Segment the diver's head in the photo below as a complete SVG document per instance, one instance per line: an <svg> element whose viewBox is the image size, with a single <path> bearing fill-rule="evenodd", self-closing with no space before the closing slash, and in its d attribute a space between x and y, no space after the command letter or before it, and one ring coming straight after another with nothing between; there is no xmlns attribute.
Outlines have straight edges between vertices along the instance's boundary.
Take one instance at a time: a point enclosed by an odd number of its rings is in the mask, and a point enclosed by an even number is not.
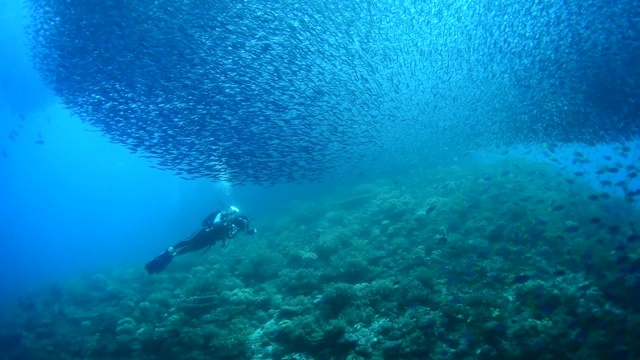
<svg viewBox="0 0 640 360"><path fill-rule="evenodd" d="M239 214L239 210L237 207L233 206L229 206L225 209L220 211L219 215L219 220L225 223L233 222L231 221Z"/></svg>

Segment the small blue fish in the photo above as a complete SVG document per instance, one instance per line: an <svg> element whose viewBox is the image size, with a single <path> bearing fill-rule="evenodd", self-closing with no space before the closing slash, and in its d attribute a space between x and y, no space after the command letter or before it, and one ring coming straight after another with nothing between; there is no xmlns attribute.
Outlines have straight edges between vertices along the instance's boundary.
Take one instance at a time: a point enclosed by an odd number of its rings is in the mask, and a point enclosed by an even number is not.
<svg viewBox="0 0 640 360"><path fill-rule="evenodd" d="M531 277L529 275L523 274L522 274L515 276L513 279L513 283L516 284L523 284L529 281Z"/></svg>
<svg viewBox="0 0 640 360"><path fill-rule="evenodd" d="M617 263L615 264L621 265L625 264L631 259L629 255L623 254L625 255L618 256L615 261Z"/></svg>
<svg viewBox="0 0 640 360"><path fill-rule="evenodd" d="M630 353L628 349L625 347L619 347L621 348L614 349L611 354L611 357L614 359L620 359L622 360L627 359L630 357Z"/></svg>
<svg viewBox="0 0 640 360"><path fill-rule="evenodd" d="M574 224L570 225L565 229L566 234L567 233L575 233L579 231L580 231L580 227L578 225Z"/></svg>
<svg viewBox="0 0 640 360"><path fill-rule="evenodd" d="M621 232L621 227L617 225L611 225L607 230L609 234L617 234Z"/></svg>
<svg viewBox="0 0 640 360"><path fill-rule="evenodd" d="M44 140L40 139L38 140L37 141L36 139L35 144L37 144L41 145L45 143Z"/></svg>
<svg viewBox="0 0 640 360"><path fill-rule="evenodd" d="M437 205L435 204L431 204L425 211L425 215L429 215L430 214L436 209Z"/></svg>
<svg viewBox="0 0 640 360"><path fill-rule="evenodd" d="M547 226L548 224L548 222L546 220L538 219L536 222L537 225L542 226Z"/></svg>
<svg viewBox="0 0 640 360"><path fill-rule="evenodd" d="M541 314L548 315L552 314L557 308L558 307L553 304L545 304L538 307L538 310Z"/></svg>

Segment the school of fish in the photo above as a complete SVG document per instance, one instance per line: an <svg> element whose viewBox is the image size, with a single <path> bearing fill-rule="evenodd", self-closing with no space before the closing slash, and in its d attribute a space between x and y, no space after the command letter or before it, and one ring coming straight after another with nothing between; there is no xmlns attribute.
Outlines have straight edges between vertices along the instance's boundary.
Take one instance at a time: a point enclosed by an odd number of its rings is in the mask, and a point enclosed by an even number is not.
<svg viewBox="0 0 640 360"><path fill-rule="evenodd" d="M430 1L392 0L376 1L308 0L299 2L180 0L159 1L143 0L31 0L30 5L29 46L41 76L73 113L105 134L111 140L187 179L206 178L240 184L269 184L312 181L376 162L415 158L446 147L466 151L479 147L537 142L598 141L627 139L640 133L637 116L640 112L640 68L635 64L640 57L640 11L634 0L607 2L585 1Z"/></svg>

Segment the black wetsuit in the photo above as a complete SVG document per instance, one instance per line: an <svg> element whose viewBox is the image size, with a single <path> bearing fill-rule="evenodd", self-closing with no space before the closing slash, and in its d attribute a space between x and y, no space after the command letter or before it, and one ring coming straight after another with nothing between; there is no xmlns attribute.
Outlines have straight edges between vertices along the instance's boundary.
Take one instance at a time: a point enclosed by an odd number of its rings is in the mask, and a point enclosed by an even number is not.
<svg viewBox="0 0 640 360"><path fill-rule="evenodd" d="M216 217L220 212L216 211L205 218L202 223L202 227L187 239L176 243L173 247L176 252L176 255L181 255L185 253L206 248L214 245L218 241L224 241L233 235L233 228L231 223L221 223L214 226L214 221Z"/></svg>
<svg viewBox="0 0 640 360"><path fill-rule="evenodd" d="M256 230L249 227L250 219L245 216L237 216L234 214L222 214L217 224L215 221L216 217L222 212L216 211L205 218L202 223L202 227L187 239L179 242L163 252L145 265L147 272L151 274L162 272L169 264L175 255L181 255L190 252L207 248L214 245L219 241L223 241L223 246L226 245L226 240L235 237L241 230L249 234L254 234Z"/></svg>

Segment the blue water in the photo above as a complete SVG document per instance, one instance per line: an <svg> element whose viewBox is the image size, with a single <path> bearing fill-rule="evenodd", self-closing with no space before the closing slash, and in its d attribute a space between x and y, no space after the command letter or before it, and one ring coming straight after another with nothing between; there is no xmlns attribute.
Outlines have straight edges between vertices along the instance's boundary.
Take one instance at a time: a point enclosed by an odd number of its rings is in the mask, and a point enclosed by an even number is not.
<svg viewBox="0 0 640 360"><path fill-rule="evenodd" d="M23 3L14 0L0 2L0 82L0 147L6 156L0 157L0 304L14 302L17 297L33 287L80 273L122 266L142 266L161 249L190 233L209 212L219 207L220 202L237 204L241 209L250 209L252 216L259 216L277 207L275 199L283 196L282 190L275 190L256 200L254 188L230 189L225 183L215 184L205 180L185 181L169 173L150 168L148 161L131 155L121 146L109 142L100 134L69 113L40 81L29 60L23 29ZM13 141L7 136L14 130L20 134ZM35 144L41 136L45 144ZM289 197L297 192L288 190Z"/></svg>
<svg viewBox="0 0 640 360"><path fill-rule="evenodd" d="M208 212L218 207L220 202L233 203L257 216L274 211L283 197L296 198L305 193L305 187L280 187L267 191L250 186L238 189L223 183L213 183L205 180L185 181L167 172L149 168L150 162L132 155L120 145L111 143L97 131L70 114L40 81L29 60L23 30L23 3L16 0L5 0L0 5L0 81L0 147L4 155L0 158L0 283L1 303L10 302L29 288L79 273L124 266L140 266L168 244L190 232ZM612 149L618 144L604 144L594 148L578 144L563 148L557 166L568 174L578 171L594 172L603 164L600 160L584 165L572 164L570 154L578 148L592 158L616 154ZM634 153L629 159L615 158L625 165L634 164L638 156L638 143L633 141ZM640 188L639 179L629 182L632 188ZM539 161L548 162L547 158L530 155ZM8 136L13 130L18 132L12 141ZM517 148L509 156L520 156ZM593 186L600 187L594 177Z"/></svg>

